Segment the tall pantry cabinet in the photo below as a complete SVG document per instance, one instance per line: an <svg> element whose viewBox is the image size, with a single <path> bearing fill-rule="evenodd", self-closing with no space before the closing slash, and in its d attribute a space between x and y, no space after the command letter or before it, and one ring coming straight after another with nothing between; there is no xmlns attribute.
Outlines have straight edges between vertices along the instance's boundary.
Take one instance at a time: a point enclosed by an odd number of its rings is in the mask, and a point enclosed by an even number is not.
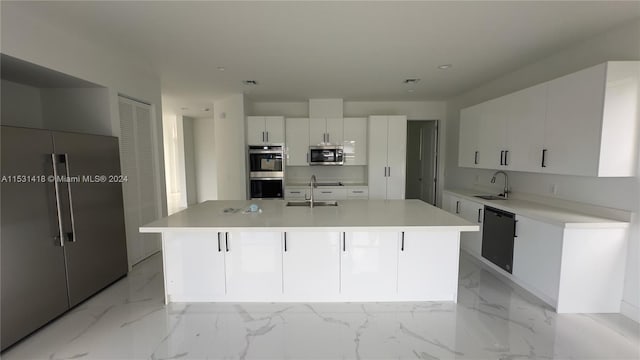
<svg viewBox="0 0 640 360"><path fill-rule="evenodd" d="M369 199L405 199L406 161L406 144L407 120L406 116L369 116L369 138L368 142L369 162L368 170L369 186Z"/></svg>

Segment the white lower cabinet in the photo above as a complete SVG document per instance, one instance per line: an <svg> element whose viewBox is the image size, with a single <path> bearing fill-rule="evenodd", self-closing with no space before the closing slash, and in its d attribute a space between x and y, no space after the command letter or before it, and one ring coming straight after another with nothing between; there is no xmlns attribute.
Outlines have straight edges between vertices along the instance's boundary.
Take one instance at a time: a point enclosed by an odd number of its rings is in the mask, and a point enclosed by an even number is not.
<svg viewBox="0 0 640 360"><path fill-rule="evenodd" d="M310 193L309 186L285 186L285 192L284 196L285 200L304 200L310 198Z"/></svg>
<svg viewBox="0 0 640 360"><path fill-rule="evenodd" d="M409 231L401 234L398 259L398 286L397 291L398 297L406 301L423 301L427 299L434 301L457 301L457 293L459 254L459 232L432 231L428 232Z"/></svg>
<svg viewBox="0 0 640 360"><path fill-rule="evenodd" d="M460 236L460 247L465 250L478 256L481 256L482 240L482 225L484 214L484 205L479 203L468 200L445 193L443 196L443 210L444 210L457 215L468 221L478 224L480 227L479 231L475 232L463 232Z"/></svg>
<svg viewBox="0 0 640 360"><path fill-rule="evenodd" d="M284 233L283 276L283 293L290 301L319 301L323 299L336 298L340 291L340 248L342 232L320 232L292 231Z"/></svg>
<svg viewBox="0 0 640 360"><path fill-rule="evenodd" d="M321 186L323 187L314 188L313 191L314 196L314 200L322 201L337 200L345 200L347 197L347 190L343 187L335 187Z"/></svg>
<svg viewBox="0 0 640 360"><path fill-rule="evenodd" d="M558 299L562 250L563 228L517 215L516 236L514 240L513 269L513 276L519 279L529 288L536 291L540 297L545 297L545 301L556 304Z"/></svg>
<svg viewBox="0 0 640 360"><path fill-rule="evenodd" d="M218 248L217 233L213 232L197 233L167 233L163 235L163 245L165 285L168 296L167 302L175 301L182 302L197 301L202 298L219 298L225 295L225 256L223 247ZM173 256L165 256L170 253Z"/></svg>
<svg viewBox="0 0 640 360"><path fill-rule="evenodd" d="M374 297L381 301L386 299L391 300L395 298L397 286L398 256L397 258L399 236L399 232L345 232L341 252L341 293L346 301L367 301Z"/></svg>
<svg viewBox="0 0 640 360"><path fill-rule="evenodd" d="M280 299L282 294L282 259L283 253L281 232L229 232L224 242L225 258L226 290L227 296L240 300L244 299L254 301L269 301Z"/></svg>

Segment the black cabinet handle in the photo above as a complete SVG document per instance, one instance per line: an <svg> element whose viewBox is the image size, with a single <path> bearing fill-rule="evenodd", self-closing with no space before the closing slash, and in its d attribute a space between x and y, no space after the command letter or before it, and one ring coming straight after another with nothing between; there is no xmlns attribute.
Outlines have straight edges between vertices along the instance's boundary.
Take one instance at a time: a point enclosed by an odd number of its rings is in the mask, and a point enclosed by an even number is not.
<svg viewBox="0 0 640 360"><path fill-rule="evenodd" d="M480 207L478 210L478 220L477 218L478 223L482 223L481 218L481 214L482 210Z"/></svg>
<svg viewBox="0 0 640 360"><path fill-rule="evenodd" d="M269 133L267 130L266 135L266 142L269 142Z"/></svg>
<svg viewBox="0 0 640 360"><path fill-rule="evenodd" d="M501 151L500 160L500 165L504 165L504 151Z"/></svg>
<svg viewBox="0 0 640 360"><path fill-rule="evenodd" d="M404 251L405 235L405 233L403 232L401 232L401 251Z"/></svg>
<svg viewBox="0 0 640 360"><path fill-rule="evenodd" d="M217 235L218 253L219 252L221 252L221 248L220 235L222 233L218 232Z"/></svg>
<svg viewBox="0 0 640 360"><path fill-rule="evenodd" d="M542 152L542 156L541 167L546 167L546 155L547 149L543 149Z"/></svg>
<svg viewBox="0 0 640 360"><path fill-rule="evenodd" d="M456 201L456 206L455 213L458 214L459 214L459 209L460 201Z"/></svg>
<svg viewBox="0 0 640 360"><path fill-rule="evenodd" d="M478 156L479 152L477 151L475 151L474 158L474 164L478 164Z"/></svg>
<svg viewBox="0 0 640 360"><path fill-rule="evenodd" d="M509 151L507 150L505 150L504 155L504 165L507 166L508 166L508 155Z"/></svg>
<svg viewBox="0 0 640 360"><path fill-rule="evenodd" d="M227 232L225 232L225 244L226 252L229 252L230 250L228 241L229 235L229 233Z"/></svg>
<svg viewBox="0 0 640 360"><path fill-rule="evenodd" d="M388 177L391 177L391 168L389 165L388 170Z"/></svg>
<svg viewBox="0 0 640 360"><path fill-rule="evenodd" d="M343 232L342 235L343 251L344 252L346 252L346 232Z"/></svg>
<svg viewBox="0 0 640 360"><path fill-rule="evenodd" d="M517 224L518 220L515 220L514 223L514 238L515 238L519 237L517 235Z"/></svg>
<svg viewBox="0 0 640 360"><path fill-rule="evenodd" d="M284 232L284 252L287 252L287 234L288 233Z"/></svg>
<svg viewBox="0 0 640 360"><path fill-rule="evenodd" d="M330 191L321 191L321 193L326 194L330 194L334 192Z"/></svg>

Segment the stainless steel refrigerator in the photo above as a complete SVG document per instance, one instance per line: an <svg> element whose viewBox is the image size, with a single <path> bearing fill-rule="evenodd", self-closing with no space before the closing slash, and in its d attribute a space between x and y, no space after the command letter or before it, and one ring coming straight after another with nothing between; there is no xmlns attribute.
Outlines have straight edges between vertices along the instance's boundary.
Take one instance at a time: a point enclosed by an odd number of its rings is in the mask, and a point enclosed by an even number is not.
<svg viewBox="0 0 640 360"><path fill-rule="evenodd" d="M119 156L118 139L112 137L1 126L1 160L0 211L1 291L0 295L1 327L0 331L1 349L5 349L123 276L128 272Z"/></svg>

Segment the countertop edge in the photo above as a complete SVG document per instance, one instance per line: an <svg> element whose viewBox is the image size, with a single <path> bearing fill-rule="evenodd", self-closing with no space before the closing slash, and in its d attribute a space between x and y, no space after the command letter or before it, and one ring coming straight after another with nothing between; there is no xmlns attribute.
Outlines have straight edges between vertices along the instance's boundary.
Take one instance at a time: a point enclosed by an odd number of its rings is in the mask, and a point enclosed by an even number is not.
<svg viewBox="0 0 640 360"><path fill-rule="evenodd" d="M251 232L252 231L271 231L275 232L298 231L391 231L402 231L447 232L472 232L479 231L480 227L478 225L458 226L442 226L435 225L431 226L382 226L378 227L364 226L335 226L307 227L303 226L299 227L139 227L139 233L146 233L184 232L206 232L213 231L220 232L243 231Z"/></svg>
<svg viewBox="0 0 640 360"><path fill-rule="evenodd" d="M507 211L536 220L566 228L574 229L619 228L628 228L631 223L618 220L599 217L581 213L567 209L561 209L568 213L578 215L591 217L595 219L599 219L602 221L586 222L562 221L550 216L541 216L540 214L529 211L526 209L520 209L510 206L501 204L499 201L506 201L504 200L498 200L492 201L479 198L455 191L477 192L480 196L483 194L479 191L475 191L472 189L446 189L442 192L447 192L451 194L477 203ZM549 210L560 209L556 207L548 206ZM538 206L546 206L545 204L539 203L535 203ZM517 199L520 201L533 203L535 202Z"/></svg>

